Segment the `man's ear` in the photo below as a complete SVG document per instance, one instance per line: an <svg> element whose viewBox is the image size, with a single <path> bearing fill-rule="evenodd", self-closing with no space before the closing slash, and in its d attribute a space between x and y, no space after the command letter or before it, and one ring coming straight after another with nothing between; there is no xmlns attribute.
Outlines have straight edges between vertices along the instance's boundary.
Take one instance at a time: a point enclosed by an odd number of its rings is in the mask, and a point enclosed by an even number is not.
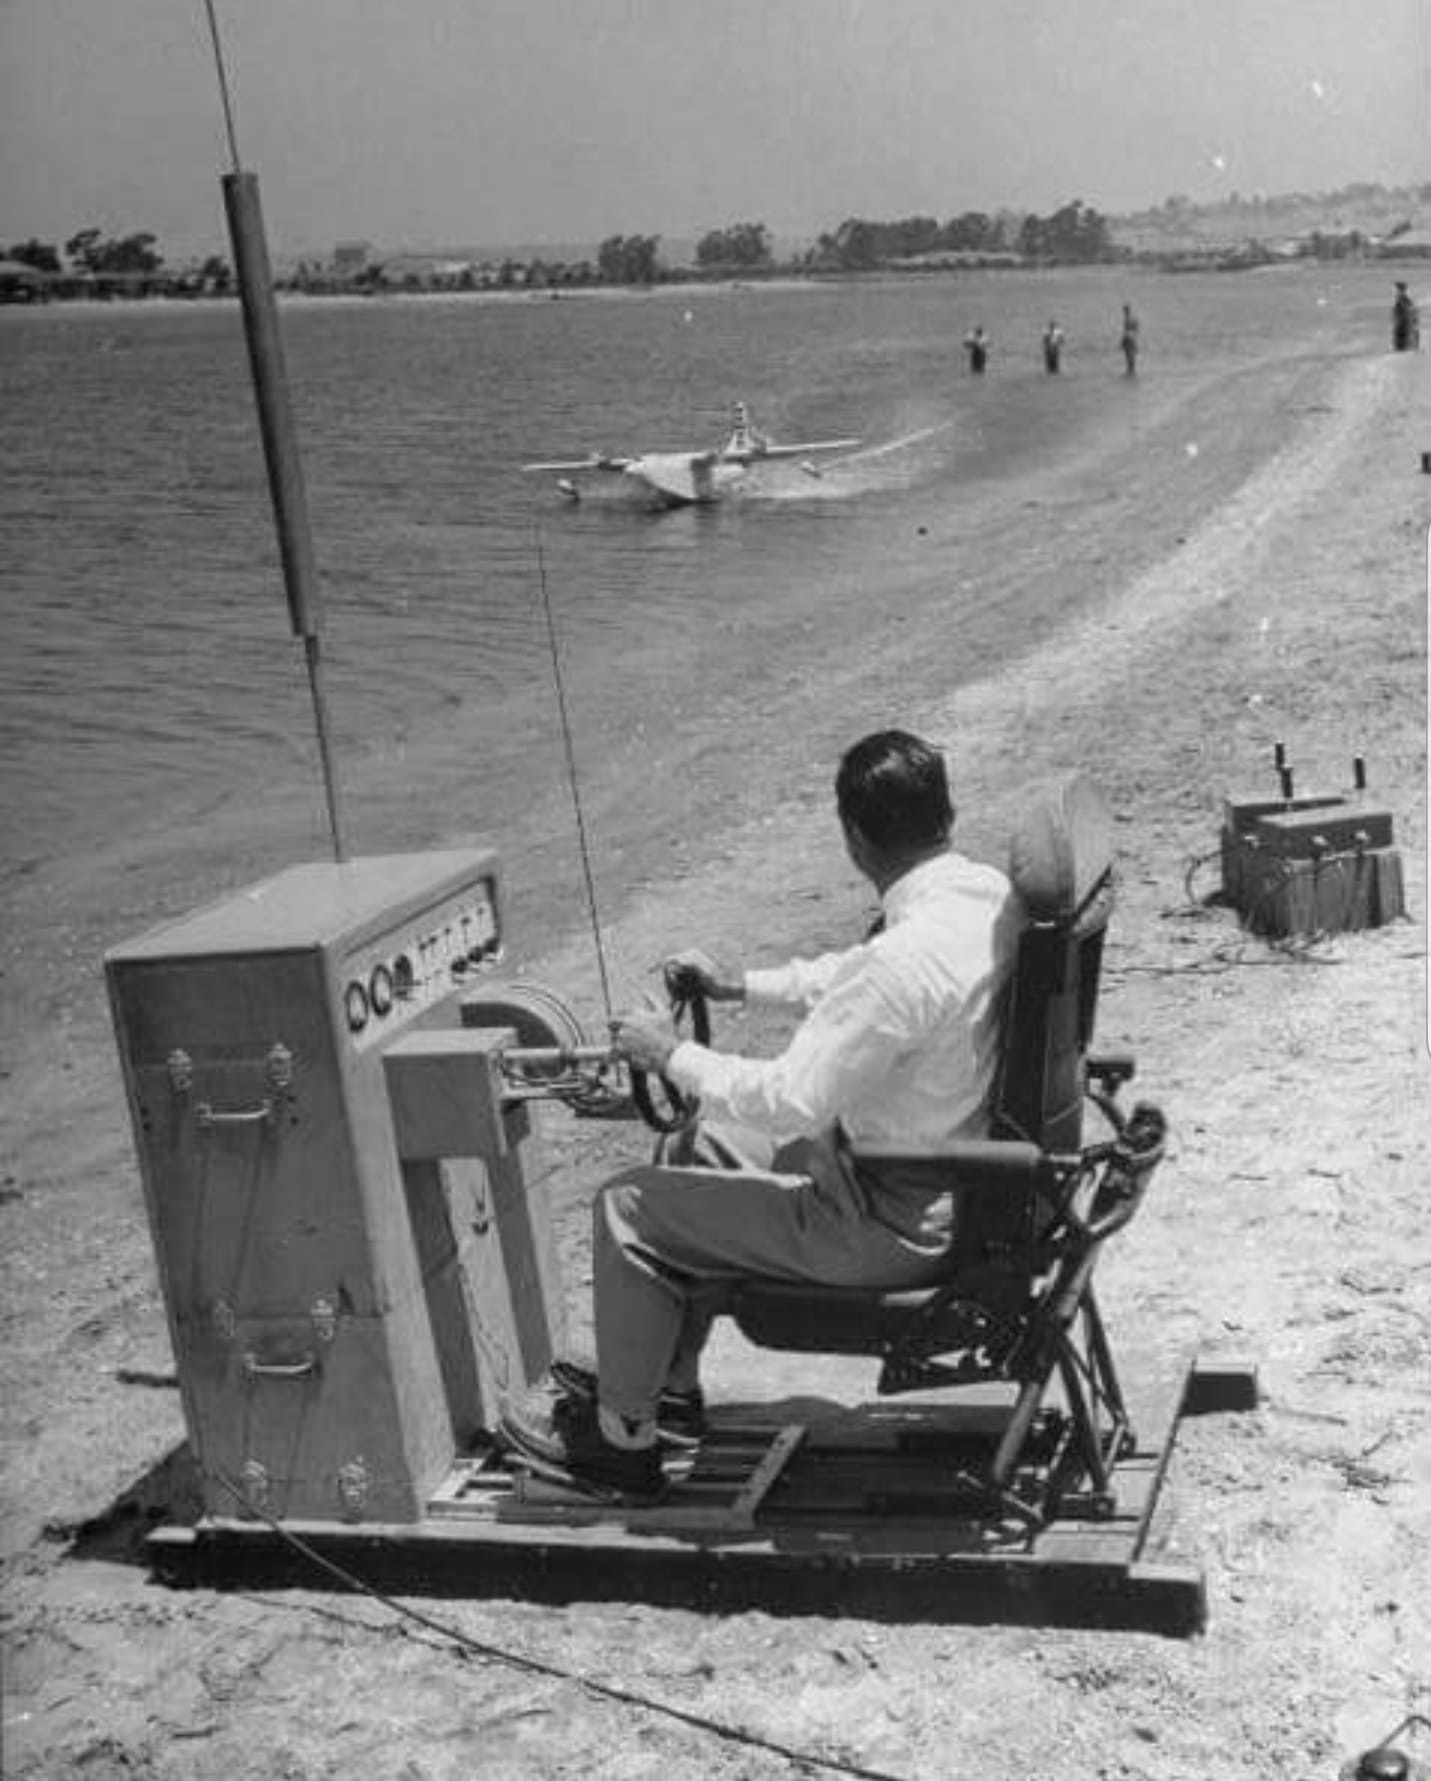
<svg viewBox="0 0 1431 1781"><path fill-rule="evenodd" d="M870 845L856 824L842 817L841 822L846 849L853 864L861 871L868 875L872 851Z"/></svg>

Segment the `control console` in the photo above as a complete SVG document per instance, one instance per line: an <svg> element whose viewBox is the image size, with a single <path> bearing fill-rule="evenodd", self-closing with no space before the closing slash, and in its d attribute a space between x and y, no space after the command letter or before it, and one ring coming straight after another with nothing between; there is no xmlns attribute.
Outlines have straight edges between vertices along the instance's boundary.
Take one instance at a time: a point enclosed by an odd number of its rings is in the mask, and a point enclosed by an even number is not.
<svg viewBox="0 0 1431 1781"><path fill-rule="evenodd" d="M495 1126L488 1158L412 1161L412 1132L400 1149L389 1093L388 1060L405 1047L470 1047L457 1001L501 950L499 865L493 850L476 848L296 866L112 949L105 970L187 1420L199 1458L207 1513L412 1520L460 1441L491 1422L498 1393L524 1384L526 1359L492 1338L477 1288L494 1301L497 1239L512 1240L497 1198L508 1140ZM444 1091L434 1097L439 1113L455 1098Z"/></svg>

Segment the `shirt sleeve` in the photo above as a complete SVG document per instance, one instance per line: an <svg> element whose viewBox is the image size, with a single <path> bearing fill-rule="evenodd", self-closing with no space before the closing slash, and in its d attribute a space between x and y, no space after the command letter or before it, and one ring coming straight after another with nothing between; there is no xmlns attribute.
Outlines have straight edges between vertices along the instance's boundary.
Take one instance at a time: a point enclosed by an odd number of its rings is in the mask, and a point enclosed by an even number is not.
<svg viewBox="0 0 1431 1781"><path fill-rule="evenodd" d="M699 1096L703 1113L753 1127L777 1142L829 1130L856 1091L863 1097L891 1072L916 1036L917 1012L873 953L863 967L823 994L780 1056L767 1060L720 1053L686 1041L676 1047L665 1072L681 1090Z"/></svg>
<svg viewBox="0 0 1431 1781"><path fill-rule="evenodd" d="M861 950L858 946L805 959L796 958L784 966L747 970L744 975L745 998L750 1004L793 1007L808 1009L821 999L842 969Z"/></svg>

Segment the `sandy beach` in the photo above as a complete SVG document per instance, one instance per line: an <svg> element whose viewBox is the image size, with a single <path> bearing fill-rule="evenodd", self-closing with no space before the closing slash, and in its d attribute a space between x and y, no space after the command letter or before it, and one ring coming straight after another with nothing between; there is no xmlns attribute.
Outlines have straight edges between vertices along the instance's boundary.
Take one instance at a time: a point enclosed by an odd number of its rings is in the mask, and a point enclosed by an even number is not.
<svg viewBox="0 0 1431 1781"><path fill-rule="evenodd" d="M1029 629L1015 663L941 693L939 611L951 554L937 516L866 577L867 604L832 598L819 657L790 671L822 675L829 721L795 734L771 705L724 687L675 759L635 760L650 808L609 944L629 986L673 944L699 939L770 959L842 941L867 907L830 820L828 784L842 742L881 719L931 734L950 749L966 849L995 858L1026 790L1076 763L1104 786L1119 816L1121 894L1107 966L1099 1037L1137 1053L1140 1090L1166 1107L1175 1139L1145 1212L1105 1262L1102 1291L1121 1356L1193 1350L1256 1363L1262 1407L1185 1425L1169 1483L1168 1549L1207 1571L1210 1625L1187 1642L1129 1633L806 1620L593 1604L442 1603L441 1619L517 1663L468 1656L374 1602L330 1592L179 1594L153 1585L125 1540L84 1534L184 1433L98 970L102 950L243 866L234 827L198 834L182 860L143 839L10 885L6 999L20 1038L6 1090L4 1313L5 1774L240 1781L337 1776L736 1779L792 1773L790 1758L662 1714L661 1703L833 1765L912 1780L1029 1774L1045 1781L1317 1781L1431 1701L1431 1260L1424 1206L1431 1137L1426 1029L1426 559L1431 358L1380 354L1278 373L1281 408L1258 407L1270 383L1231 375L1183 389L1136 442L1032 485L1021 512L993 508L981 580L991 632L1033 578L1065 581L1069 619ZM1303 784L1345 788L1361 755L1404 857L1410 921L1289 951L1248 938L1215 899L1222 798L1272 781L1273 743L1283 742ZM573 1323L586 1316L583 1206L602 1173L646 1151L639 1128L574 1126L555 1119L548 1130ZM575 926L528 969L592 1006L591 949ZM749 738L745 784L701 784L701 721ZM717 1346L707 1389L718 1398L735 1352Z"/></svg>

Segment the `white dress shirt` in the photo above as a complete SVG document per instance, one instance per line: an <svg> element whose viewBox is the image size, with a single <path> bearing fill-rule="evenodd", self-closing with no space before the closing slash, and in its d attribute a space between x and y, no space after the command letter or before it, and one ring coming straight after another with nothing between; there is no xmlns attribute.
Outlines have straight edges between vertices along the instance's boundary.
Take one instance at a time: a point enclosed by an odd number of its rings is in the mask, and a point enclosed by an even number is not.
<svg viewBox="0 0 1431 1781"><path fill-rule="evenodd" d="M672 1054L665 1072L679 1088L700 1098L702 1117L754 1129L778 1144L841 1126L857 1155L937 1156L955 1139L987 1135L986 1103L996 1064L1002 996L1021 922L1017 900L1003 872L950 851L919 864L899 879L883 897L884 931L853 948L745 975L747 1002L791 1006L808 1011L785 1052L772 1059L745 1058L682 1041Z"/></svg>

